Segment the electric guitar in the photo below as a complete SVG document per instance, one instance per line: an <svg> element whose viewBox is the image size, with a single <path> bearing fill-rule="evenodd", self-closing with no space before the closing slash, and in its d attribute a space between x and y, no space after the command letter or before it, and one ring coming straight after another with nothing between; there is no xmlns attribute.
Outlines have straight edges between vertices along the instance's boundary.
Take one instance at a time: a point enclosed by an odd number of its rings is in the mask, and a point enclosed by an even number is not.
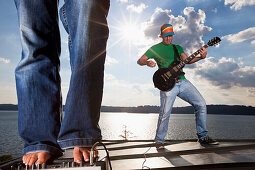
<svg viewBox="0 0 255 170"><path fill-rule="evenodd" d="M177 79L184 74L181 70L182 68L199 54L199 50L198 50L188 57L183 61L182 60L178 62L178 61L171 63L168 68L161 68L156 71L153 76L153 82L155 87L162 91L169 91L173 88L175 84ZM212 46L217 44L222 40L218 37L215 37L212 39L205 45L202 47L208 48L206 47Z"/></svg>

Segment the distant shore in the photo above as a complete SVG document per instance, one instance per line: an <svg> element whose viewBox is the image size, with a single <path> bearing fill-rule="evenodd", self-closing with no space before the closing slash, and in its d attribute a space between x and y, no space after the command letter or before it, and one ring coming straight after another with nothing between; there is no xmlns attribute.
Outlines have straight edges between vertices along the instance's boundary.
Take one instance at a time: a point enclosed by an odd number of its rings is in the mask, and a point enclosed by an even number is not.
<svg viewBox="0 0 255 170"><path fill-rule="evenodd" d="M250 106L236 105L207 105L207 110L208 114L213 114L232 115L255 115L255 107ZM106 106L102 106L101 108L101 112L117 112L136 113L158 113L159 111L159 106L155 106L145 105L146 106L128 107ZM184 107L173 107L172 113L175 114L193 114L194 112L193 107L191 106L188 106ZM12 111L17 111L18 109L17 105L11 104L0 104L0 112L1 110Z"/></svg>

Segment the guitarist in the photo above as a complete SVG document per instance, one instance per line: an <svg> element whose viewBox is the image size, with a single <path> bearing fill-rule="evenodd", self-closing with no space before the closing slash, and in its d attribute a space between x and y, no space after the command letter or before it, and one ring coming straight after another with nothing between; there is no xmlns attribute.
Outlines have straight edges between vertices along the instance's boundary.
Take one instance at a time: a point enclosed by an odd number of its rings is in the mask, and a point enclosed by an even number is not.
<svg viewBox="0 0 255 170"><path fill-rule="evenodd" d="M186 79L183 73L176 81L176 83L172 90L168 91L160 91L160 103L161 103L159 116L158 119L157 129L155 138L156 148L159 149L164 149L164 139L167 133L169 120L172 107L177 96L189 103L194 107L196 119L196 128L197 132L198 140L201 144L217 144L219 143L208 136L208 132L206 126L206 117L207 113L206 104L204 99L199 92L190 81ZM172 42L174 33L173 30L173 26L169 24L165 24L161 26L161 32L159 36L162 40L162 42L155 45L148 49L145 53L137 62L140 66L146 65L149 67L155 67L157 63L159 68L168 68L169 65L176 60L176 53L178 50L178 56L177 60L181 60L184 61L188 56L184 52L182 47L178 45L174 45L177 49L175 53L175 51ZM199 51L200 53L200 57L196 57L187 64L191 64L206 58L207 52L206 48L202 47ZM153 59L157 62L155 62L149 59Z"/></svg>

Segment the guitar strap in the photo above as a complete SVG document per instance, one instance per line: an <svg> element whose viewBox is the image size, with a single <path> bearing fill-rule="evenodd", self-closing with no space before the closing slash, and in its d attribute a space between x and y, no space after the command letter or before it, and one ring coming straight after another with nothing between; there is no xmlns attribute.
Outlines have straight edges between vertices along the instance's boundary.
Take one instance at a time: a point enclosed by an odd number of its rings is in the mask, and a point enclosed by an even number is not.
<svg viewBox="0 0 255 170"><path fill-rule="evenodd" d="M174 61L180 61L180 56L177 49L175 45L173 43L174 53Z"/></svg>
<svg viewBox="0 0 255 170"><path fill-rule="evenodd" d="M177 49L175 45L173 43L174 53L174 62L179 62L181 59ZM177 80L180 76L183 76L185 74L182 70L180 74L178 78L177 76Z"/></svg>

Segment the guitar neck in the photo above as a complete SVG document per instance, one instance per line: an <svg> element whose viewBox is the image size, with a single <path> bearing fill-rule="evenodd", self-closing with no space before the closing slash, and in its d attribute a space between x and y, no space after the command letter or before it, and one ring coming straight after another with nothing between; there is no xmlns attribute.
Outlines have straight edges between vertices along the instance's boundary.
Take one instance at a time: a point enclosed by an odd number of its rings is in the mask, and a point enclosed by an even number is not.
<svg viewBox="0 0 255 170"><path fill-rule="evenodd" d="M185 65L186 64L188 63L196 57L199 53L199 50L201 49L198 50L188 57L183 61L181 60L180 62L176 67L179 69L183 68ZM207 44L202 47L206 48L210 45Z"/></svg>

